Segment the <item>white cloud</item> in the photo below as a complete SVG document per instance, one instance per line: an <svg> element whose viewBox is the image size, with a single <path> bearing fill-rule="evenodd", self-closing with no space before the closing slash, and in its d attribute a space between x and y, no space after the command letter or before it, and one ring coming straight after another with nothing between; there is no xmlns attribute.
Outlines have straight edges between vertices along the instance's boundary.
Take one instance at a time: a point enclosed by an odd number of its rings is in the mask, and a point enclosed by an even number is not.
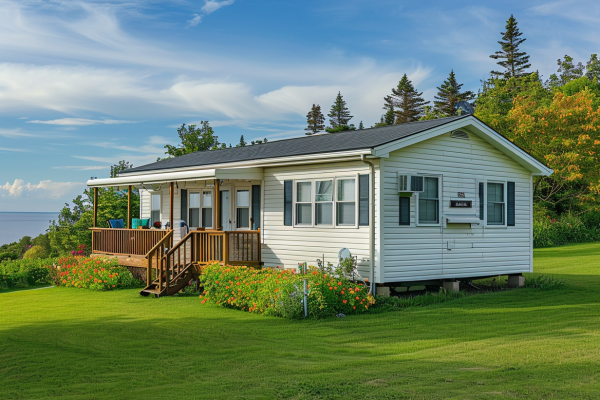
<svg viewBox="0 0 600 400"><path fill-rule="evenodd" d="M6 137L9 138L32 137L38 137L39 135L28 133L22 132L21 129L17 128L9 129L4 129L0 128L0 136Z"/></svg>
<svg viewBox="0 0 600 400"><path fill-rule="evenodd" d="M206 0L204 5L201 10L205 13L208 14L212 13L225 6L227 6L233 4L235 0L228 0L220 1L210 0Z"/></svg>
<svg viewBox="0 0 600 400"><path fill-rule="evenodd" d="M22 197L26 196L45 197L55 199L63 197L68 193L74 190L75 188L80 189L83 185L83 183L75 182L54 182L50 180L43 180L36 184L28 183L21 179L15 179L12 184L8 182L4 185L0 187L0 192L3 197L9 196L12 197Z"/></svg>
<svg viewBox="0 0 600 400"><path fill-rule="evenodd" d="M19 152L27 152L29 151L25 149L13 148L8 148L0 147L0 151L4 151Z"/></svg>
<svg viewBox="0 0 600 400"><path fill-rule="evenodd" d="M202 15L196 14L193 15L195 16L191 19L187 21L188 26L192 26L190 27L197 26L202 20Z"/></svg>
<svg viewBox="0 0 600 400"><path fill-rule="evenodd" d="M137 121L114 120L112 119L101 119L97 120L80 118L61 118L63 119L47 120L48 121L37 120L27 121L28 123L45 124L53 125L74 126L85 126L102 124L106 125L119 124L125 124L136 123Z"/></svg>

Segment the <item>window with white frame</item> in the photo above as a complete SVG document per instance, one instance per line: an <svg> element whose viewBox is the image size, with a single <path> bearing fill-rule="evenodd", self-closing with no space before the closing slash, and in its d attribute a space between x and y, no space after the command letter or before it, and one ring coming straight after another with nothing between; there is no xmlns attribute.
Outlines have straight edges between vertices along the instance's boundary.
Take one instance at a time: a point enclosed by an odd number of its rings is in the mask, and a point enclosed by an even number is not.
<svg viewBox="0 0 600 400"><path fill-rule="evenodd" d="M250 191L246 189L241 190L236 190L236 228L250 228Z"/></svg>
<svg viewBox="0 0 600 400"><path fill-rule="evenodd" d="M189 221L191 227L200 227L200 192L190 192L189 197Z"/></svg>
<svg viewBox="0 0 600 400"><path fill-rule="evenodd" d="M505 225L505 212L506 208L505 204L504 185L503 183L499 183L487 182L487 225Z"/></svg>
<svg viewBox="0 0 600 400"><path fill-rule="evenodd" d="M151 196L151 223L153 224L156 222L161 220L161 193L153 193Z"/></svg>
<svg viewBox="0 0 600 400"><path fill-rule="evenodd" d="M312 181L300 181L296 183L296 225L301 226L312 226Z"/></svg>
<svg viewBox="0 0 600 400"><path fill-rule="evenodd" d="M315 181L315 225L322 226L331 226L333 223L333 180L324 180L322 181Z"/></svg>
<svg viewBox="0 0 600 400"><path fill-rule="evenodd" d="M208 190L202 191L202 210L201 208L202 227L208 228L212 228L213 224L212 223L213 219L212 202L212 191Z"/></svg>
<svg viewBox="0 0 600 400"><path fill-rule="evenodd" d="M418 219L419 224L439 224L439 178L435 177L425 177L423 184L423 192L419 192L419 201L418 205L419 211Z"/></svg>
<svg viewBox="0 0 600 400"><path fill-rule="evenodd" d="M343 179L337 179L336 202L336 225L355 225L356 217L356 178L345 178Z"/></svg>

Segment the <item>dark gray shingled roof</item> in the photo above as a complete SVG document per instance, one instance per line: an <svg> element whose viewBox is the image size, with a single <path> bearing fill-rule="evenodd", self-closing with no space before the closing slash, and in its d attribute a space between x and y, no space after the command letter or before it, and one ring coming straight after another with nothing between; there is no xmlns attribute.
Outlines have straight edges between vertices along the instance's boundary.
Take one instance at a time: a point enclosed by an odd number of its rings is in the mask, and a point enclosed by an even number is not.
<svg viewBox="0 0 600 400"><path fill-rule="evenodd" d="M452 117L408 123L391 126L327 134L321 134L274 141L262 144L208 151L200 151L130 169L120 174L169 169L191 167L271 158L346 151L372 148L469 116L469 115Z"/></svg>

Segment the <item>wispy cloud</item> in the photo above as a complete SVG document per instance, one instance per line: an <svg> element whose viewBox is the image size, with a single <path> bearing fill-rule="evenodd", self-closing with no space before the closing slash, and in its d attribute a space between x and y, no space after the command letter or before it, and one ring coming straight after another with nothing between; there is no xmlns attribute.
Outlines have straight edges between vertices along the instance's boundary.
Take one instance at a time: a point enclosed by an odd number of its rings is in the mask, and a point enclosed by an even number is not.
<svg viewBox="0 0 600 400"><path fill-rule="evenodd" d="M225 6L227 6L233 4L235 0L228 0L220 1L210 0L206 0L205 4L201 9L204 13L208 14L212 13Z"/></svg>
<svg viewBox="0 0 600 400"><path fill-rule="evenodd" d="M40 135L22 132L22 130L18 128L8 129L6 129L0 128L0 136L9 138L13 138L34 137L39 137Z"/></svg>
<svg viewBox="0 0 600 400"><path fill-rule="evenodd" d="M28 123L45 124L51 125L72 126L80 126L99 125L128 124L132 123L136 123L137 121L116 120L112 119L101 119L97 120L80 118L61 118L63 119L46 120L48 121L37 120L27 121Z"/></svg>
<svg viewBox="0 0 600 400"><path fill-rule="evenodd" d="M191 19L187 21L188 26L193 27L198 25L202 21L202 17L204 16L198 14L194 14L194 17Z"/></svg>
<svg viewBox="0 0 600 400"><path fill-rule="evenodd" d="M42 197L59 198L70 192L75 188L81 188L84 183L76 182L54 182L50 180L43 180L36 184L32 183L25 183L25 181L21 179L15 179L12 184L8 182L0 187L0 194L4 197L8 196L13 197L19 197L33 195L33 196Z"/></svg>
<svg viewBox="0 0 600 400"><path fill-rule="evenodd" d="M18 152L29 152L29 150L16 148L10 148L0 147L0 151Z"/></svg>

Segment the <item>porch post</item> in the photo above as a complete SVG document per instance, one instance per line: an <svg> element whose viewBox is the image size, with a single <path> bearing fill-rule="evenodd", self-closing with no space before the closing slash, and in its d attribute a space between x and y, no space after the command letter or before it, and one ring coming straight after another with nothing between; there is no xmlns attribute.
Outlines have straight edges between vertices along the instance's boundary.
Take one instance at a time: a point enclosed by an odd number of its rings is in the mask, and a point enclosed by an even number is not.
<svg viewBox="0 0 600 400"><path fill-rule="evenodd" d="M94 187L94 195L93 214L93 226L94 228L97 227L97 218L98 198L98 187Z"/></svg>
<svg viewBox="0 0 600 400"><path fill-rule="evenodd" d="M220 182L219 178L214 180L215 204L215 208L214 206L215 214L215 228L216 230L220 230L222 226L221 227L220 208Z"/></svg>
<svg viewBox="0 0 600 400"><path fill-rule="evenodd" d="M174 199L174 182L170 182L170 229L174 231L174 205L173 207Z"/></svg>
<svg viewBox="0 0 600 400"><path fill-rule="evenodd" d="M132 190L132 185L129 185L128 188L128 212L127 227L128 229L132 229L132 198L131 194Z"/></svg>

